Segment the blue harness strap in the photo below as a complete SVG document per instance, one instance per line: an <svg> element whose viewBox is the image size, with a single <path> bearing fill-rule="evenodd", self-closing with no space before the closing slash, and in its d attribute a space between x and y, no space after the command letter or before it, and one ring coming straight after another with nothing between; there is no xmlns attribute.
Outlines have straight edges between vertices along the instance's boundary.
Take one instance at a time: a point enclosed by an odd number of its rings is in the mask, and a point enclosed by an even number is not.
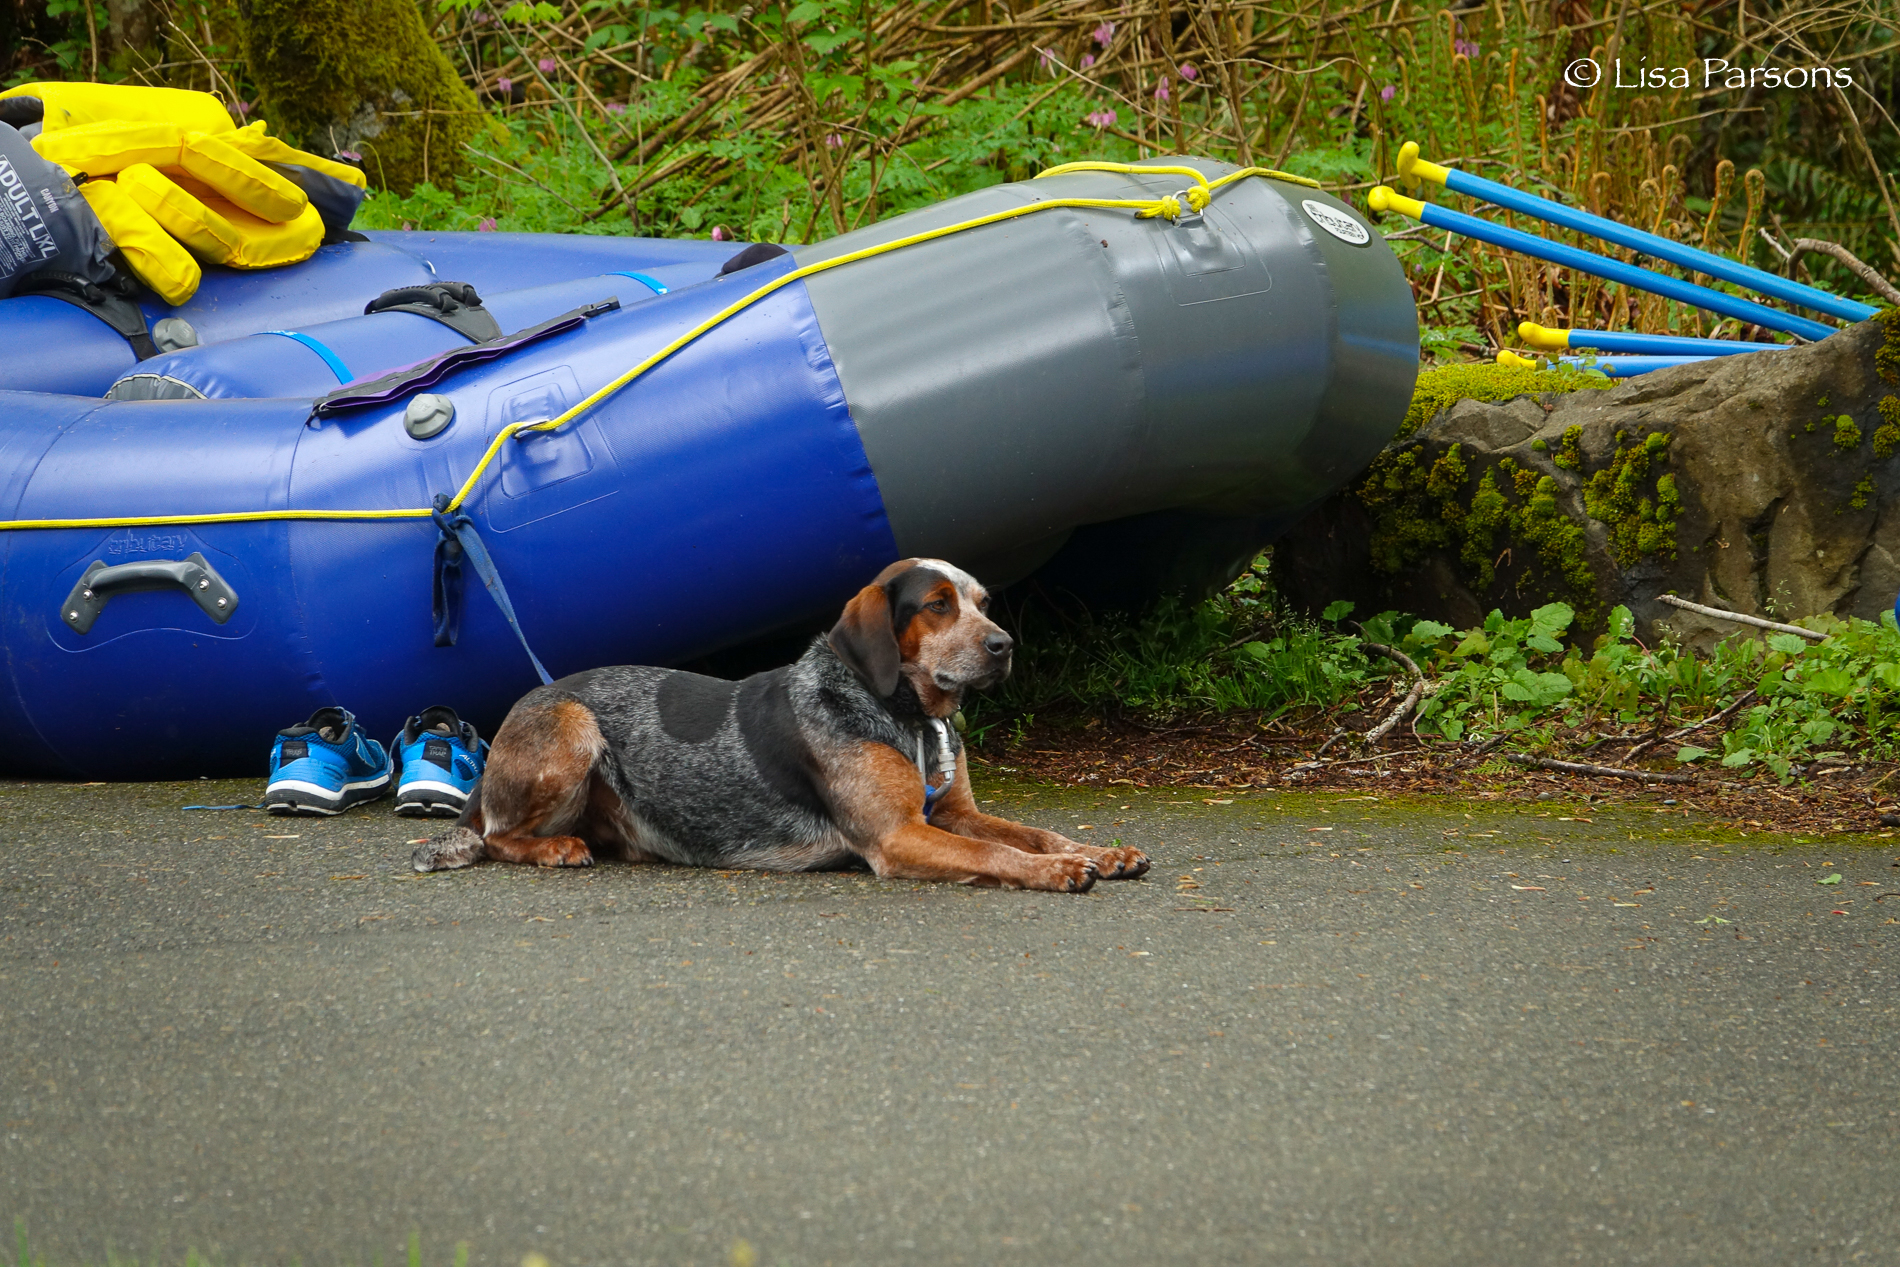
<svg viewBox="0 0 1900 1267"><path fill-rule="evenodd" d="M305 333L287 330L274 330L261 332L287 338L304 345L320 357L341 383L348 383L355 377L347 366L335 352L320 341Z"/></svg>
<svg viewBox="0 0 1900 1267"><path fill-rule="evenodd" d="M553 680L530 646L498 572L469 515L459 510L450 513L446 494L435 497L432 518L441 532L436 543L432 602L435 630L435 646L453 646L458 638L463 594L462 561L470 563L521 643L543 685L551 684Z"/></svg>
<svg viewBox="0 0 1900 1267"><path fill-rule="evenodd" d="M638 281L647 286L657 295L663 295L669 293L669 288L651 276L642 273L616 270L608 274L628 277Z"/></svg>

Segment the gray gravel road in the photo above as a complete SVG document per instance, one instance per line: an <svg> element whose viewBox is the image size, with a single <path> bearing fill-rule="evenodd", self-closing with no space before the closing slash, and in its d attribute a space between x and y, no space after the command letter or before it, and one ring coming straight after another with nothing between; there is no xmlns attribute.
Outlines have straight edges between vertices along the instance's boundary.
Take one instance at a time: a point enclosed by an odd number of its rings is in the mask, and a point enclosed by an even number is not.
<svg viewBox="0 0 1900 1267"><path fill-rule="evenodd" d="M257 795L258 784L14 785L0 788L0 1218L19 1217L50 1264L208 1252L221 1264L398 1262L413 1231L432 1266L467 1241L474 1262L578 1264L1329 1263L1421 1264L1894 1262L1899 1258L1894 934L1897 842L1724 836L1661 807L1491 807L1314 796L983 790L1002 813L1151 851L1155 872L1078 897L886 883L856 873L785 876L616 866L560 874L501 867L419 878L404 863L417 827L373 806L328 823L178 807Z"/></svg>

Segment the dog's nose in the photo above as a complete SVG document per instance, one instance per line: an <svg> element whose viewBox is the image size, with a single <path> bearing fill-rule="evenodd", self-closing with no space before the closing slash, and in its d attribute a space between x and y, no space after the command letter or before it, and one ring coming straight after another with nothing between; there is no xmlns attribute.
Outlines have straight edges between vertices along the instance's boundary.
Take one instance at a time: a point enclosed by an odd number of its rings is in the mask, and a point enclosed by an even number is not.
<svg viewBox="0 0 1900 1267"><path fill-rule="evenodd" d="M1009 654L1013 645L1012 640L1007 634L1000 631L987 636L984 640L984 648L994 657L1000 658Z"/></svg>

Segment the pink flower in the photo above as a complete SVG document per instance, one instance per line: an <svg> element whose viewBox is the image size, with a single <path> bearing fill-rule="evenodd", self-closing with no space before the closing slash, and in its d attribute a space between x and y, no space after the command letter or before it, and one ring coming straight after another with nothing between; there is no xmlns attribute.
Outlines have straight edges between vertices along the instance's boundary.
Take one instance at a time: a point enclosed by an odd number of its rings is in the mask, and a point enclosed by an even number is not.
<svg viewBox="0 0 1900 1267"><path fill-rule="evenodd" d="M1465 56L1469 58L1478 56L1480 49L1479 44L1461 39L1454 39L1454 52Z"/></svg>
<svg viewBox="0 0 1900 1267"><path fill-rule="evenodd" d="M1093 54L1085 54L1081 57L1079 65L1083 69L1087 69L1091 67L1095 64L1096 59Z"/></svg>
<svg viewBox="0 0 1900 1267"><path fill-rule="evenodd" d="M626 107L624 103L616 101L607 103L606 109L609 114L619 115L625 112Z"/></svg>
<svg viewBox="0 0 1900 1267"><path fill-rule="evenodd" d="M1166 101L1170 99L1169 84L1165 78L1160 81L1155 90L1154 97L1159 101Z"/></svg>
<svg viewBox="0 0 1900 1267"><path fill-rule="evenodd" d="M715 225L711 232L711 240L716 241L728 241L733 239L730 233L723 225Z"/></svg>
<svg viewBox="0 0 1900 1267"><path fill-rule="evenodd" d="M825 135L824 142L827 147L835 149L842 147L843 143L843 139L840 134L833 133Z"/></svg>
<svg viewBox="0 0 1900 1267"><path fill-rule="evenodd" d="M1056 60L1055 51L1051 48L1043 48L1038 50L1039 60L1043 69L1048 70L1054 67Z"/></svg>
<svg viewBox="0 0 1900 1267"><path fill-rule="evenodd" d="M1184 63L1179 68L1179 72L1182 78L1189 81L1193 81L1197 79L1199 71L1191 64Z"/></svg>
<svg viewBox="0 0 1900 1267"><path fill-rule="evenodd" d="M362 155L358 152L350 150L339 150L335 153L338 158L356 162L362 162Z"/></svg>
<svg viewBox="0 0 1900 1267"><path fill-rule="evenodd" d="M485 217L478 224L478 231L483 232L493 232L497 230L497 220L493 217Z"/></svg>
<svg viewBox="0 0 1900 1267"><path fill-rule="evenodd" d="M1092 34L1093 38L1097 44L1105 48L1112 41L1115 31L1115 23L1109 20L1097 27Z"/></svg>
<svg viewBox="0 0 1900 1267"><path fill-rule="evenodd" d="M1396 86L1392 85L1386 85L1379 91L1379 96L1382 101L1388 102L1392 100L1396 93Z"/></svg>
<svg viewBox="0 0 1900 1267"><path fill-rule="evenodd" d="M554 73L556 66L556 62L551 58L543 58L538 61L537 66L541 73L545 75Z"/></svg>
<svg viewBox="0 0 1900 1267"><path fill-rule="evenodd" d="M1085 116L1085 122L1098 129L1105 129L1114 125L1117 120L1117 114L1113 109L1094 112Z"/></svg>
<svg viewBox="0 0 1900 1267"><path fill-rule="evenodd" d="M491 15L484 11L475 14L473 18L473 22L478 25L487 23L492 20Z"/></svg>
<svg viewBox="0 0 1900 1267"><path fill-rule="evenodd" d="M504 94L510 93L513 86L513 80L509 77L499 77L496 83L497 91Z"/></svg>
<svg viewBox="0 0 1900 1267"><path fill-rule="evenodd" d="M241 100L234 103L233 108L235 112L241 116L249 115L254 105L250 102Z"/></svg>

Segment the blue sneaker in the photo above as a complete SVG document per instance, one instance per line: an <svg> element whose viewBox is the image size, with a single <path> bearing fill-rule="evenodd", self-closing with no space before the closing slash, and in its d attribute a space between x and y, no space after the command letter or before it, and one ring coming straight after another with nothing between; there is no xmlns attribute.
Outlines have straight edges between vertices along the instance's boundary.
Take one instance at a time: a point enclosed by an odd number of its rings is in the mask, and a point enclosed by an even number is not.
<svg viewBox="0 0 1900 1267"><path fill-rule="evenodd" d="M484 769L489 745L480 739L474 727L446 706L434 706L409 719L393 742L401 770L395 813L406 816L458 817L462 812L470 791Z"/></svg>
<svg viewBox="0 0 1900 1267"><path fill-rule="evenodd" d="M270 761L270 779L265 796L265 808L274 815L333 815L355 805L381 797L388 792L394 770L384 746L364 736L351 713L335 706L318 709L307 722L282 730L276 738Z"/></svg>

